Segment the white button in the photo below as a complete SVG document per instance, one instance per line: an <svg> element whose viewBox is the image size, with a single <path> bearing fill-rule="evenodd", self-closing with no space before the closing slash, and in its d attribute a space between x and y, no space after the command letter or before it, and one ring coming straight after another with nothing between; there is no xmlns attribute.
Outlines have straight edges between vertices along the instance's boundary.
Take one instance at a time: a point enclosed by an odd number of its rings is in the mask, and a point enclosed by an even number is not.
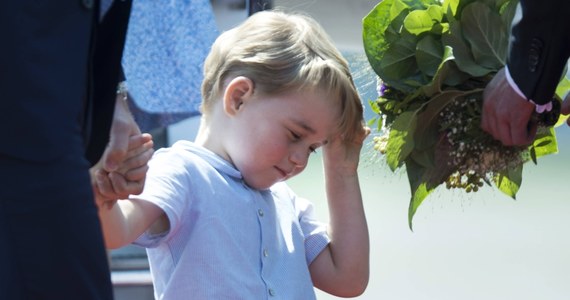
<svg viewBox="0 0 570 300"><path fill-rule="evenodd" d="M264 257L268 257L269 255L269 253L267 249L264 249L263 251L263 255Z"/></svg>
<svg viewBox="0 0 570 300"><path fill-rule="evenodd" d="M258 215L261 217L265 216L264 215L264 213L262 209L258 209Z"/></svg>
<svg viewBox="0 0 570 300"><path fill-rule="evenodd" d="M274 290L270 288L268 291L270 296L275 296L275 294L276 294Z"/></svg>

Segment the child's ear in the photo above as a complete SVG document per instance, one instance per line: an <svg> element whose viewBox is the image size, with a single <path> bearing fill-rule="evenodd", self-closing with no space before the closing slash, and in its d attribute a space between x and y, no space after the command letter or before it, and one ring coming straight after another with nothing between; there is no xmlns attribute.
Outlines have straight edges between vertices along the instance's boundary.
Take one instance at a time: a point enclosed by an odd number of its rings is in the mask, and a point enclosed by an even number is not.
<svg viewBox="0 0 570 300"><path fill-rule="evenodd" d="M245 102L249 101L253 94L254 88L254 84L252 80L246 77L242 76L238 76L230 81L227 86L224 93L223 100L223 107L225 112L230 115L234 115L236 113L241 109Z"/></svg>

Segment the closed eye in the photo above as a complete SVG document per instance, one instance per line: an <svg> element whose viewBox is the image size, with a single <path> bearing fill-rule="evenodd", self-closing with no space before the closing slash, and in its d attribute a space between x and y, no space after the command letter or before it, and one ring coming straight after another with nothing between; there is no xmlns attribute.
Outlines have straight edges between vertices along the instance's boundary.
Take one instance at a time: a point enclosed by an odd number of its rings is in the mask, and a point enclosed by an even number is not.
<svg viewBox="0 0 570 300"><path fill-rule="evenodd" d="M301 139L301 135L300 135L295 132L291 130L290 131L291 135L293 140L296 141Z"/></svg>
<svg viewBox="0 0 570 300"><path fill-rule="evenodd" d="M296 142L302 140L303 136L304 135L299 134L295 131L291 130L289 130L292 140ZM321 146L319 145L313 145L309 147L309 152L312 153L316 153L318 148Z"/></svg>

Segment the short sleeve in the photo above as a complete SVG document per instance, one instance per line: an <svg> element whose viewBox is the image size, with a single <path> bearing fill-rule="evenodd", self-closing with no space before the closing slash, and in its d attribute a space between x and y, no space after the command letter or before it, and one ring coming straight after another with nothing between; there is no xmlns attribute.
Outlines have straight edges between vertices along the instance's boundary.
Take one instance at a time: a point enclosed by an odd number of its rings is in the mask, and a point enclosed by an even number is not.
<svg viewBox="0 0 570 300"><path fill-rule="evenodd" d="M330 242L330 238L327 232L327 224L317 220L313 204L304 198L295 197L295 204L299 218L299 222L305 238L306 260L309 266L315 258L325 249Z"/></svg>
<svg viewBox="0 0 570 300"><path fill-rule="evenodd" d="M327 232L327 224L318 220L316 214L313 203L304 198L298 197L288 185L284 183L278 183L272 187L273 192L278 194L290 200L294 207L298 222L304 238L305 255L307 264L310 265L315 258L325 249L330 242L330 238Z"/></svg>
<svg viewBox="0 0 570 300"><path fill-rule="evenodd" d="M168 238L172 233L176 231L180 223L181 217L188 206L190 199L189 195L190 177L187 166L187 160L182 153L171 148L158 150L149 162L149 168L147 175L143 192L139 195L131 195L130 199L141 201L147 201L156 205L166 213L170 226L168 232L156 234L150 234L146 232L134 242L137 245L145 247L156 247L164 238Z"/></svg>

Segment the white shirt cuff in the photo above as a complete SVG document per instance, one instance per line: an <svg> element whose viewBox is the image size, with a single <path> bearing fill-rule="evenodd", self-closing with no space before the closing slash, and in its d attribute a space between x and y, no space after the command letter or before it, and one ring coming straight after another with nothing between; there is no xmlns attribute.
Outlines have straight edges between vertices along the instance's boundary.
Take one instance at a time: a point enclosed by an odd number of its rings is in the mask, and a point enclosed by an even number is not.
<svg viewBox="0 0 570 300"><path fill-rule="evenodd" d="M519 96L535 105L536 109L535 109L537 113L539 113L548 112L552 110L552 103L551 101L546 104L542 105L536 104L532 99L528 99L522 92L518 86L514 81L509 71L508 66L505 66L505 72L507 81L511 87Z"/></svg>

